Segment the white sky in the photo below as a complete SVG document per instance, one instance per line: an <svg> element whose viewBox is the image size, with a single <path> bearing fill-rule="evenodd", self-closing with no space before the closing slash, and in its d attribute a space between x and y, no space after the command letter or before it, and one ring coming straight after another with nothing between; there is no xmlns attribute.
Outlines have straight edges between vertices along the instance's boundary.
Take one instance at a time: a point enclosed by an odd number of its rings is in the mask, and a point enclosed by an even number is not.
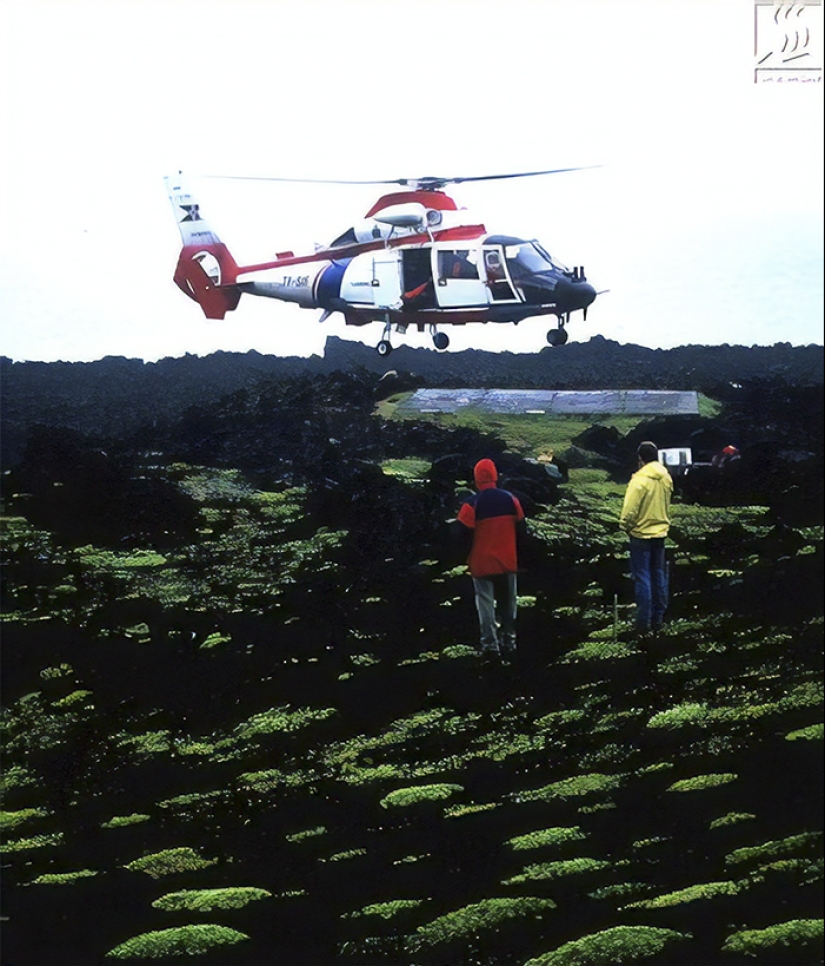
<svg viewBox="0 0 825 966"><path fill-rule="evenodd" d="M797 81L754 83L754 0L415 0L234 0L138 0L0 0L0 352L16 360L92 360L111 354L147 359L250 349L282 355L320 352L329 333L376 345L382 325L348 329L339 314L319 326L320 312L246 296L224 322L211 321L171 283L181 242L161 178L173 172L345 179L491 174L580 165L603 167L556 176L455 186L447 190L491 230L536 237L566 265L584 265L595 288L611 290L569 324L571 340L584 341L598 333L621 342L664 348L686 344L823 344L823 75L797 73ZM241 263L328 242L365 213L384 188L193 180L202 210ZM452 347L537 351L546 344L547 320L451 329ZM811 63L822 64L822 6L803 10L795 22L809 27ZM430 346L429 337L409 331L407 343ZM775 43L762 28L759 53Z"/></svg>

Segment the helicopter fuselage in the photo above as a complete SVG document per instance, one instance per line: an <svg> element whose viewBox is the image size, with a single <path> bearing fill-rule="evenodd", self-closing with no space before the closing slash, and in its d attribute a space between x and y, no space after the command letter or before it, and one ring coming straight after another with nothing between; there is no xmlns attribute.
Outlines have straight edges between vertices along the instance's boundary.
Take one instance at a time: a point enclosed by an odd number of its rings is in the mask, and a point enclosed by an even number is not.
<svg viewBox="0 0 825 966"><path fill-rule="evenodd" d="M571 270L547 253L538 241L488 232L483 224L467 224L466 214L442 191L417 189L383 196L357 224L309 256L283 252L270 261L239 267L217 239L207 247L198 242L207 226L182 224L201 217L187 195L171 195L179 210L189 213L180 222L185 243L174 279L184 292L201 303L208 316L223 318L226 310L234 308L241 293L271 298L324 312L323 318L340 311L349 325L363 325L378 321L385 323L384 336L377 349L383 355L392 350L388 339L392 329L404 333L409 325L431 330L437 348L445 348L449 340L436 326L475 323L517 323L528 317L552 314L558 318L558 328L547 333L550 344L561 344L568 338L564 326L574 311L586 311L597 295L580 266Z"/></svg>
<svg viewBox="0 0 825 966"><path fill-rule="evenodd" d="M585 309L595 299L595 292L578 271L573 273L547 258L539 272L531 272L523 263L527 253L537 262L545 257L538 243L515 238L483 235L477 239L453 238L415 242L405 239L403 246L382 245L378 250L307 264L280 264L253 272L240 271L236 283L241 292L293 302L305 308L344 312L347 324L365 324L390 318L394 323L413 322L422 326L435 323L464 324L470 322L517 322L527 317L548 314L564 317L579 309Z"/></svg>

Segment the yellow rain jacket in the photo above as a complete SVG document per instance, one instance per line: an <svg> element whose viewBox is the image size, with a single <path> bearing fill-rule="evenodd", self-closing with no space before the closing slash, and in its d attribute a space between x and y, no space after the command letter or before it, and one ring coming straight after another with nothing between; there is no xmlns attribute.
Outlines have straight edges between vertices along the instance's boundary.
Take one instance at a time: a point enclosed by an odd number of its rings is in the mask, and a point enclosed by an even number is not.
<svg viewBox="0 0 825 966"><path fill-rule="evenodd" d="M669 471L658 461L654 460L643 465L631 478L626 491L619 522L620 527L632 537L647 538L659 538L667 536L670 524L670 507L673 484Z"/></svg>

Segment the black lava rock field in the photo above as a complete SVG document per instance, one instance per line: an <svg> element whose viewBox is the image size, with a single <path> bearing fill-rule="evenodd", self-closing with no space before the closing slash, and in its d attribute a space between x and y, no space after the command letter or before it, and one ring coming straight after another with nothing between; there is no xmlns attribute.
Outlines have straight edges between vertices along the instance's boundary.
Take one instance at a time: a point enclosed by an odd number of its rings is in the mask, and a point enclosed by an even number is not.
<svg viewBox="0 0 825 966"><path fill-rule="evenodd" d="M402 416L395 406L415 387L437 384L428 368L446 360L455 371L442 385L536 385L486 360L484 378L435 353L398 372L312 359L288 371L262 357L237 365L215 357L160 363L151 373L127 360L69 364L4 364L5 417L11 430L3 452L2 740L2 961L6 966L80 966L82 963L232 964L232 966L806 966L823 962L823 678L822 348L754 350L748 371L727 371L737 347L675 349L673 367L602 341L567 357L583 374L585 360L626 353L634 387L700 390L700 415L640 420L608 416ZM691 446L705 464L719 444L736 442L742 455L735 471L678 479L668 546L672 596L667 625L652 642L632 635L632 585L617 519L638 440ZM520 496L529 515L520 553L518 651L511 665L481 661L465 537L454 518L482 456L498 463L502 483ZM559 470L553 477L537 457L550 451ZM545 379L541 388L595 388Z"/></svg>

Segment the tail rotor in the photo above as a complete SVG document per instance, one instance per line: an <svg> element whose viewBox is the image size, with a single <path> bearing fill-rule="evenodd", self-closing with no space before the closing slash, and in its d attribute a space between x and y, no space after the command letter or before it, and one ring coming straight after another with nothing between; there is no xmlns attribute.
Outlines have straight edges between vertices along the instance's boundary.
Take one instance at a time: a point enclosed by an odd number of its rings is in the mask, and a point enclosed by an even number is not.
<svg viewBox="0 0 825 966"><path fill-rule="evenodd" d="M164 177L165 184L181 235L183 245L173 279L180 289L188 296L199 303L206 317L210 319L224 319L226 312L236 309L241 293L236 283L238 266L226 246L212 229L201 212L199 204L188 189L182 175Z"/></svg>

